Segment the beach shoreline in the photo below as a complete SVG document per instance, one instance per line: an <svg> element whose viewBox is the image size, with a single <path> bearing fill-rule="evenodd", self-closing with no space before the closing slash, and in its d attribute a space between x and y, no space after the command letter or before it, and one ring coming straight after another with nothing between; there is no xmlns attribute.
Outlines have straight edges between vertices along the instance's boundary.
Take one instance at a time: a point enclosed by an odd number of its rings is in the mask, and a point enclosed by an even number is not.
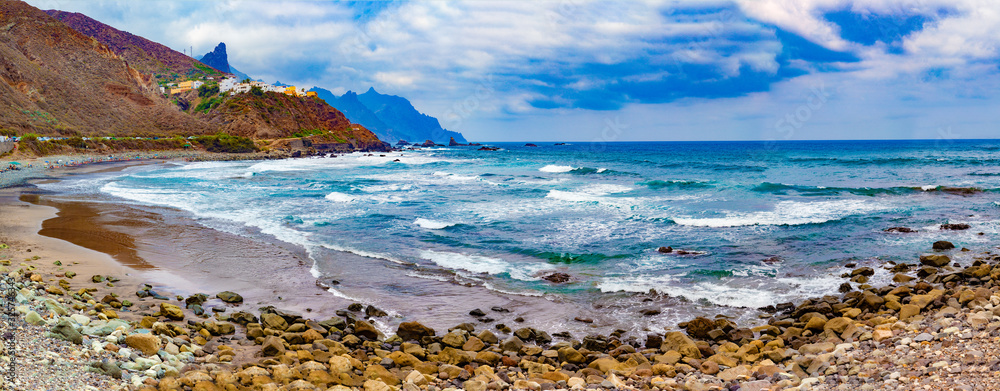
<svg viewBox="0 0 1000 391"><path fill-rule="evenodd" d="M901 268L890 262L880 266L904 276L885 288L863 285L870 271L858 268L847 277L863 286L837 297L816 298L779 310L757 328L720 318L697 318L679 325L679 330L637 338L642 332L578 335L565 335L512 324L517 330L489 330L467 322L448 329L449 333L428 331L421 323L407 322L392 330L376 329L379 309L349 306L350 301L331 301L322 286L316 286L317 301L284 301L276 287L284 286L301 293L301 284L316 284L302 250L278 243L256 243L248 238L204 227L187 218L159 212L166 230L155 234L148 214L156 210L47 199L28 187L0 189L0 240L11 248L3 252L12 269L29 267L36 293L42 296L57 282L68 280L68 292L94 288L92 303L49 294L99 322L117 318L130 322L132 333L149 327L159 334L151 322L180 325L162 344L186 347L192 354L177 371L143 377L132 389L160 387L199 378L228 389L227 384L249 387L255 380L240 380L239 373L263 370L262 376L278 385L305 382L321 389L343 386L370 389L432 389L493 387L526 389L577 388L640 388L704 390L736 384L746 390L781 389L889 389L926 380L941 383L943 377L929 370L909 373L903 357L896 375L875 386L881 372L863 365L873 359L935 348L946 349L963 340L978 344L996 337L1000 324L992 311L1000 304L997 291L1000 268L992 272L998 258L987 251L935 250L928 253L950 256L944 265ZM225 245L219 252L265 253L252 259L238 283L197 280L197 267L211 267L211 261L201 265L170 264L170 249L160 251L164 258L148 263L140 253L156 253L135 242L151 236L180 245L195 238ZM123 169L140 162L55 171L61 175ZM199 293L208 294L197 308L217 316L202 318L184 304ZM229 333L204 332L206 323L240 323ZM213 295L228 290L244 296L239 303L225 303ZM188 323L167 317L162 304L176 305ZM977 380L991 365L963 365L951 374L974 369ZM347 374L333 368L339 357L354 357ZM99 303L130 300L135 306L110 310ZM161 299L136 296L150 281ZM310 363L318 363L329 376L308 377ZM283 273L291 277L262 287L259 281ZM49 327L62 317L44 312ZM299 375L282 375L287 368L298 368ZM317 344L302 338L312 329L309 339L331 341ZM941 360L922 363L928 368ZM78 274L68 279L68 269ZM886 354L887 344L896 348Z"/></svg>

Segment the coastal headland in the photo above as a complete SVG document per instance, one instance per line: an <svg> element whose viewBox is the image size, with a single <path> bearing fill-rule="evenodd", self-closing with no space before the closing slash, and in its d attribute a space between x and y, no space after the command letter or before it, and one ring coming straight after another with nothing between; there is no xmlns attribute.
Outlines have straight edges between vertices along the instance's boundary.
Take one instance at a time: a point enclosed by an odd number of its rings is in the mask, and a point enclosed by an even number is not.
<svg viewBox="0 0 1000 391"><path fill-rule="evenodd" d="M739 324L723 317L700 317L680 323L664 334L622 329L608 334L576 335L509 324L488 329L471 319L446 330L434 330L418 320L405 322L388 331L375 326L388 314L376 307L281 295L280 287L315 283L297 250L270 243L257 243L195 225L170 228L130 225L129 210L104 221L93 205L63 202L17 187L4 189L0 204L0 259L22 323L15 327L19 384L106 389L297 390L583 389L767 390L790 389L993 389L998 366L996 341L1000 332L997 256L991 248L963 249L946 242L928 243L926 253L913 255L913 262L881 265L895 275L888 286L866 286L872 268L856 267L843 277L861 285L857 290L846 284L841 294L809 299L786 307L762 309L758 326ZM237 252L248 265L246 274L227 281L199 281L197 267L177 275L186 265L169 265L169 254L188 248L216 247L216 256ZM163 258L151 261L135 255L135 240L166 233L172 246L162 248ZM133 164L158 164L156 159L87 165L42 171L47 176L103 170L119 170ZM261 281L274 287L272 294L255 296L246 293L259 290ZM482 314L507 310L503 308L480 308ZM274 258L290 259L275 270Z"/></svg>

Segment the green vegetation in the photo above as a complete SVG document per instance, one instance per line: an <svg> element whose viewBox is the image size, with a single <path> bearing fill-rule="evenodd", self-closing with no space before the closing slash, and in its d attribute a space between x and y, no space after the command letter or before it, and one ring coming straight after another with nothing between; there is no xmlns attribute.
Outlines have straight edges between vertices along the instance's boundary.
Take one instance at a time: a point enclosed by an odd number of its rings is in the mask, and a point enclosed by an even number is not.
<svg viewBox="0 0 1000 391"><path fill-rule="evenodd" d="M211 84L204 84L198 88L198 96L203 98L213 96L219 93L219 86L215 82Z"/></svg>
<svg viewBox="0 0 1000 391"><path fill-rule="evenodd" d="M12 137L16 137L17 135L16 131L10 129L0 128L0 136Z"/></svg>
<svg viewBox="0 0 1000 391"><path fill-rule="evenodd" d="M202 102L195 106L194 111L197 112L207 112L215 108L225 100L225 96L218 96L202 100Z"/></svg>
<svg viewBox="0 0 1000 391"><path fill-rule="evenodd" d="M292 134L292 138L297 138L306 137L314 135L321 135L327 133L327 131L320 129L305 129Z"/></svg>
<svg viewBox="0 0 1000 391"><path fill-rule="evenodd" d="M250 93L255 96L263 96L264 92L261 88L257 86L252 86L254 87L251 87Z"/></svg>
<svg viewBox="0 0 1000 391"><path fill-rule="evenodd" d="M223 134L209 136L200 136L193 139L192 141L204 147L210 152L233 153L246 153L259 151L252 140L244 137L227 135Z"/></svg>
<svg viewBox="0 0 1000 391"><path fill-rule="evenodd" d="M193 63L194 66L206 74L212 75L220 73L219 72L212 68L207 66L200 63Z"/></svg>

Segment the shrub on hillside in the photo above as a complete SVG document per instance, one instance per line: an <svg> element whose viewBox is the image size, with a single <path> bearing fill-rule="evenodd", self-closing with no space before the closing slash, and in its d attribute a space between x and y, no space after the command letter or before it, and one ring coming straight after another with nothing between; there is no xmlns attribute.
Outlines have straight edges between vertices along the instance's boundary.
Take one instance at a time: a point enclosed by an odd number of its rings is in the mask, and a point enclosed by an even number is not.
<svg viewBox="0 0 1000 391"><path fill-rule="evenodd" d="M196 137L193 141L202 146L209 152L230 153L246 153L259 151L251 139L243 137L220 134L221 135L205 136Z"/></svg>

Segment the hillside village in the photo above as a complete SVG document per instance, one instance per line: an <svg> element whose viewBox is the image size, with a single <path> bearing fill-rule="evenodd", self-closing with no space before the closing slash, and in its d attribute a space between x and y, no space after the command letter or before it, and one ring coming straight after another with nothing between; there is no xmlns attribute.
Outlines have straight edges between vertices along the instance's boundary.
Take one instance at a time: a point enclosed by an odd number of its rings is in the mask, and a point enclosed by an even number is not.
<svg viewBox="0 0 1000 391"><path fill-rule="evenodd" d="M309 91L302 87L279 85L272 85L264 82L248 80L238 81L233 77L228 77L218 82L219 93L224 93L228 92L232 95L251 92L254 87L258 88L263 92L274 92L292 96L305 97L317 97L317 92ZM173 95L192 90L196 90L207 83L200 80L188 80L178 83L172 83L160 87L161 93ZM210 76L209 80L213 80Z"/></svg>

